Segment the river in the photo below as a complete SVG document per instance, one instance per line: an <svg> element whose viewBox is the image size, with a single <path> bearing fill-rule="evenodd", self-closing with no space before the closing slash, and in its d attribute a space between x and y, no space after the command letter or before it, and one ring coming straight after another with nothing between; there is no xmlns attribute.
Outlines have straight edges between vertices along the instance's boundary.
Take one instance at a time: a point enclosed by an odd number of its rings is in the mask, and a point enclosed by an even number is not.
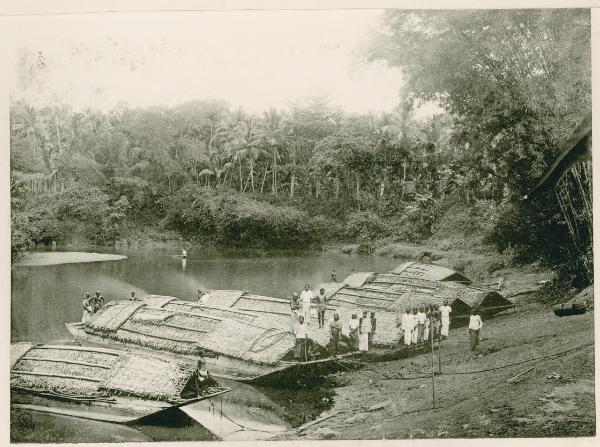
<svg viewBox="0 0 600 447"><path fill-rule="evenodd" d="M398 259L313 252L278 252L189 249L186 260L182 259L180 250L170 248L124 249L95 249L83 248L74 251L91 251L128 256L122 260L35 266L27 265L15 266L12 271L11 298L11 340L50 343L67 343L71 341L63 323L81 320L81 298L85 292L101 291L106 301L126 298L132 290L140 297L150 294L170 295L187 300L194 300L198 289L237 289L277 297L286 297L307 283L314 286L330 280L331 271L334 267L339 281L353 271L388 271L403 261ZM106 424L31 413L35 426L43 430L15 430L16 441L47 442L168 440L204 440L212 437L197 421L218 426L218 432L223 439L260 439L301 424L315 417L330 406L334 396L326 389L294 391L262 389L233 383L234 390L223 397L223 411L231 420L209 416L208 404L201 402L186 409L187 414L172 423L129 428L114 426L106 430ZM240 425L257 430L241 430ZM15 421L24 415L15 413Z"/></svg>

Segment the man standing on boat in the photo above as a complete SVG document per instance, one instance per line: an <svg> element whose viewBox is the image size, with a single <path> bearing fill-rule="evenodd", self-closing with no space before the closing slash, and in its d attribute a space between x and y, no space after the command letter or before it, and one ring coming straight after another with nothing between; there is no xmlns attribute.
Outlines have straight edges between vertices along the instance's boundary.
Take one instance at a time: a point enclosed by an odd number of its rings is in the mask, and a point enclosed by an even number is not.
<svg viewBox="0 0 600 447"><path fill-rule="evenodd" d="M93 299L93 313L97 312L102 308L104 300L103 296L102 296L100 291L96 291L96 295Z"/></svg>
<svg viewBox="0 0 600 447"><path fill-rule="evenodd" d="M306 343L307 337L306 326L304 318L301 314L298 322L296 325L294 333L296 342L295 351L294 357L300 359L300 361L306 361L307 357L307 352L306 354L307 347Z"/></svg>
<svg viewBox="0 0 600 447"><path fill-rule="evenodd" d="M93 306L91 302L90 295L88 292L86 292L82 301L83 311L82 319L82 323L87 323L90 319L93 313Z"/></svg>
<svg viewBox="0 0 600 447"><path fill-rule="evenodd" d="M300 295L300 299L302 304L302 314L307 325L311 324L310 323L310 312L311 304L314 298L314 293L310 290L310 286L307 282L304 289Z"/></svg>
<svg viewBox="0 0 600 447"><path fill-rule="evenodd" d="M319 328L323 328L325 325L325 317L327 297L326 297L324 288L321 288L319 294L315 298L315 302L317 307L317 311L318 321Z"/></svg>
<svg viewBox="0 0 600 447"><path fill-rule="evenodd" d="M139 301L139 298L135 296L135 291L131 291L130 297L129 300L132 301Z"/></svg>
<svg viewBox="0 0 600 447"><path fill-rule="evenodd" d="M290 298L290 331L294 333L298 321L301 309L300 302L299 294L295 291Z"/></svg>
<svg viewBox="0 0 600 447"><path fill-rule="evenodd" d="M333 316L333 320L330 323L330 338L331 354L334 358L337 354L339 346L339 342L341 338L342 328L342 324L339 318L339 314L335 313Z"/></svg>
<svg viewBox="0 0 600 447"><path fill-rule="evenodd" d="M448 336L450 321L450 313L452 312L452 308L448 305L448 301L444 299L443 305L439 309L441 317L441 333L442 339L446 339Z"/></svg>

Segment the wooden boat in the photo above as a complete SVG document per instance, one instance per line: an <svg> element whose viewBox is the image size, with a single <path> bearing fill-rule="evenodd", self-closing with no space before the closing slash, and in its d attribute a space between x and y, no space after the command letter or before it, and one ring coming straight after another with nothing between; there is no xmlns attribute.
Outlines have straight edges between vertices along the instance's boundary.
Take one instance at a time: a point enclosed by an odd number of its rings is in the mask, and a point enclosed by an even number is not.
<svg viewBox="0 0 600 447"><path fill-rule="evenodd" d="M67 329L80 344L90 346L99 346L152 353L159 353L176 358L186 358L201 363L216 377L248 383L273 385L295 383L298 378L311 379L338 369L340 359L320 358L304 362L294 361L293 352L295 345L295 337L289 330L289 317L287 327L275 323L272 318L264 318L245 312L237 312L222 308L207 312L197 313L169 310L158 306L152 307L141 301L114 301L109 303L86 323L66 323ZM167 302L174 297L161 297Z"/></svg>
<svg viewBox="0 0 600 447"><path fill-rule="evenodd" d="M400 265L390 272L405 278L416 278L430 281L451 282L456 282L468 285L472 282L470 279L458 272L441 266L430 264L426 264L414 262L408 262Z"/></svg>
<svg viewBox="0 0 600 447"><path fill-rule="evenodd" d="M513 307L512 302L493 290L463 284L456 281L445 281L431 280L420 277L391 273L358 272L351 275L341 283L326 283L319 287L325 288L331 304L338 302L357 308L375 312L380 316L402 313L408 307L412 308L430 305L442 305L446 299L453 309L451 324L455 326L467 323L471 308L478 308L481 315L489 317Z"/></svg>
<svg viewBox="0 0 600 447"><path fill-rule="evenodd" d="M219 385L213 378L197 369L197 364L188 361L149 355L142 356L115 350L64 345L39 345L31 343L12 343L11 348L11 406L18 409L50 413L124 424L138 423L149 417L159 417L172 409L181 407L197 402L214 398L230 391L230 389Z"/></svg>

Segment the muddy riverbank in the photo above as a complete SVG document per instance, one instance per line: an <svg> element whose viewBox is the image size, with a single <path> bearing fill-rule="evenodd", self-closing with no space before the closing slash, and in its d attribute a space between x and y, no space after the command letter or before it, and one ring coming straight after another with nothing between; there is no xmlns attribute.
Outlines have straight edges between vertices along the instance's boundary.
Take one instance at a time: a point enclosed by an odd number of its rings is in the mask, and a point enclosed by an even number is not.
<svg viewBox="0 0 600 447"><path fill-rule="evenodd" d="M523 303L516 311L484 322L483 335L479 352L474 355L469 349L467 328L452 330L448 339L442 343L442 373L435 378L436 410L433 406L430 353L399 360L371 365L361 370L340 372L337 378L346 384L335 389L334 405L328 412L338 414L299 433L291 432L280 439L367 439L529 437L543 433L548 436L592 436L595 432L594 379L594 347L593 312L578 316L558 318L546 306ZM436 369L439 361L435 354Z"/></svg>

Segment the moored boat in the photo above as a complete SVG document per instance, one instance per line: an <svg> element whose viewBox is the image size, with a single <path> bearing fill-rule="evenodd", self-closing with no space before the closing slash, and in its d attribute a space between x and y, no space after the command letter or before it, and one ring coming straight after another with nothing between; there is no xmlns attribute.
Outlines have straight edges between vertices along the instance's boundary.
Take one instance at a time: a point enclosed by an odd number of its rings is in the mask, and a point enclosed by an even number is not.
<svg viewBox="0 0 600 447"><path fill-rule="evenodd" d="M230 310L220 309L221 316L209 312L196 313L171 311L160 307L149 307L144 302L114 301L109 303L86 323L66 323L67 329L81 345L98 346L152 353L199 361L210 370L213 376L248 383L258 383L271 385L295 383L297 378L310 379L339 368L339 359L322 357L302 362L294 360L295 337L288 329L273 323L272 319L259 317L242 312L235 318L226 315ZM315 345L315 349L325 350L322 346Z"/></svg>
<svg viewBox="0 0 600 447"><path fill-rule="evenodd" d="M194 362L158 356L146 355L142 356L131 353L106 349L64 345L42 345L30 343L12 343L11 348L11 406L18 409L50 413L116 423L129 424L140 422L149 416L156 417L171 410L197 402L215 398L231 390L220 385L207 373L199 370Z"/></svg>

